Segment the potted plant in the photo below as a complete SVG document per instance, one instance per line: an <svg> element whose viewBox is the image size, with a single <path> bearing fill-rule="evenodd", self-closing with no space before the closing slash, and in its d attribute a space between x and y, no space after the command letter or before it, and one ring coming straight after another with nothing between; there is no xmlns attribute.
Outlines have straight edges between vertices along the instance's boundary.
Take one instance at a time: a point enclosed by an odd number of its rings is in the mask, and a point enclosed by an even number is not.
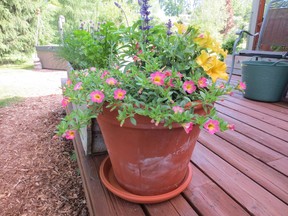
<svg viewBox="0 0 288 216"><path fill-rule="evenodd" d="M117 28L113 22L103 22L96 25L91 21L81 21L79 29L71 31L64 32L64 36L62 45L59 48L57 53L59 57L69 62L69 70L66 70L69 78L71 70L79 70L87 68L91 68L92 71L94 67L101 68L107 68L110 64L116 61L111 59L117 52L118 45L120 36ZM79 129L79 132L83 148L86 155L93 154L100 154L106 152L106 146L103 140L103 138L96 119L92 118L90 122L86 127L86 125ZM87 109L87 104L80 105L72 103L71 109Z"/></svg>
<svg viewBox="0 0 288 216"><path fill-rule="evenodd" d="M215 83L220 78L227 80L226 65L222 60L226 53L221 49L219 44L207 33L202 33L197 28L179 23L172 24L170 20L164 25L150 25L149 9L148 0L143 0L141 4L141 19L130 27L119 27L121 46L111 59L118 60L105 69L96 68L72 71L69 81L65 87L63 103L65 105L71 102L81 105L86 103L88 110L77 110L65 117L58 127L58 135L73 139L77 130L89 122L90 118L97 117L108 150L109 158L103 161L100 171L100 177L109 190L121 197L128 200L141 203L148 203L159 202L174 197L186 188L192 177L191 169L188 165L197 139L201 128L203 128L212 134L229 129L233 129L233 125L229 124L219 117L213 105L222 96L229 94L235 89L243 90L244 84L240 83L233 87L223 82ZM116 6L121 7L117 2Z"/></svg>

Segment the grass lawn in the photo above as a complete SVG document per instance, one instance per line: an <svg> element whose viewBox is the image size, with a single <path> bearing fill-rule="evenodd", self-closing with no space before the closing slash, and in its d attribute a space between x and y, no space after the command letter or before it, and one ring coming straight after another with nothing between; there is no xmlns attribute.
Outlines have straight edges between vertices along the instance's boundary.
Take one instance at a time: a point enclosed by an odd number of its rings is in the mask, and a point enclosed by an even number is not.
<svg viewBox="0 0 288 216"><path fill-rule="evenodd" d="M34 64L32 60L30 61L29 61L19 64L8 64L0 65L0 69L32 69L34 68Z"/></svg>
<svg viewBox="0 0 288 216"><path fill-rule="evenodd" d="M22 101L24 98L20 97L12 97L10 98L0 99L0 108L3 107L11 105Z"/></svg>

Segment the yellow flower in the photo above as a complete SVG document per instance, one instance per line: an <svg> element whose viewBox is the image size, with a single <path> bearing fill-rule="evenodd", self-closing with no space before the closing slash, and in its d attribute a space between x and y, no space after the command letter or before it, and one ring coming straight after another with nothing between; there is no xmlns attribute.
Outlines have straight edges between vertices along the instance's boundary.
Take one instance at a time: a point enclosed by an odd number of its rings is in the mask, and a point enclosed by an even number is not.
<svg viewBox="0 0 288 216"><path fill-rule="evenodd" d="M212 46L213 40L210 36L209 33L202 33L199 35L194 40L194 42L198 44L199 45L204 48L208 48Z"/></svg>
<svg viewBox="0 0 288 216"><path fill-rule="evenodd" d="M216 60L216 56L210 56L206 51L202 50L201 53L201 55L196 58L196 63L202 67L205 71L207 71L215 65L217 58Z"/></svg>
<svg viewBox="0 0 288 216"><path fill-rule="evenodd" d="M187 28L184 24L180 23L175 23L173 24L177 27L179 35L180 34L182 34L186 32Z"/></svg>
<svg viewBox="0 0 288 216"><path fill-rule="evenodd" d="M214 40L211 47L207 47L209 48L214 52L218 54L221 54L225 59L227 56L227 51L224 51L221 47L220 43L219 43L215 40Z"/></svg>
<svg viewBox="0 0 288 216"><path fill-rule="evenodd" d="M213 82L217 82L215 81L219 78L226 80L228 80L228 74L226 72L227 67L225 63L217 59L216 59L214 67L210 68L207 72L207 74L211 77Z"/></svg>
<svg viewBox="0 0 288 216"><path fill-rule="evenodd" d="M210 49L214 52L218 54L224 55L223 56L225 59L227 55L227 51L224 51L221 47L220 43L219 43L211 37L209 33L205 32L207 33L202 33L195 38L194 41L196 43L200 46L204 48L206 48Z"/></svg>

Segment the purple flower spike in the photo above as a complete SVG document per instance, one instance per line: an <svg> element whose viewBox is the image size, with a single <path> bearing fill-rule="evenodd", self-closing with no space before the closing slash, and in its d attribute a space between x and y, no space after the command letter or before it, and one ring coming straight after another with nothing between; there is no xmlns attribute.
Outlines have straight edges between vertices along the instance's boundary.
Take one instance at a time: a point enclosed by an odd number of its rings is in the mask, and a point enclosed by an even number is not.
<svg viewBox="0 0 288 216"><path fill-rule="evenodd" d="M142 26L140 26L140 29L144 31L151 29L154 26L149 26L149 21L153 18L149 18L150 12L149 10L148 10L150 6L148 5L148 1L150 0L138 0L138 2L141 6L140 12L143 22Z"/></svg>
<svg viewBox="0 0 288 216"><path fill-rule="evenodd" d="M119 3L115 2L114 1L115 6L116 6L121 9L121 5Z"/></svg>
<svg viewBox="0 0 288 216"><path fill-rule="evenodd" d="M170 36L172 34L171 30L172 26L172 23L170 19L169 19L167 24L166 22L167 30L167 35Z"/></svg>

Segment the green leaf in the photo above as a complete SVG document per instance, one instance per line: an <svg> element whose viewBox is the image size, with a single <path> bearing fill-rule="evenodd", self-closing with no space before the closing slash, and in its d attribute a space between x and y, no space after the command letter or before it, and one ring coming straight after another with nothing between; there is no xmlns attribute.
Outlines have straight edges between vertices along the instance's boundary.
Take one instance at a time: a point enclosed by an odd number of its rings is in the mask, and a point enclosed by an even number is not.
<svg viewBox="0 0 288 216"><path fill-rule="evenodd" d="M134 125L136 126L137 124L136 119L132 117L130 117L130 122Z"/></svg>

